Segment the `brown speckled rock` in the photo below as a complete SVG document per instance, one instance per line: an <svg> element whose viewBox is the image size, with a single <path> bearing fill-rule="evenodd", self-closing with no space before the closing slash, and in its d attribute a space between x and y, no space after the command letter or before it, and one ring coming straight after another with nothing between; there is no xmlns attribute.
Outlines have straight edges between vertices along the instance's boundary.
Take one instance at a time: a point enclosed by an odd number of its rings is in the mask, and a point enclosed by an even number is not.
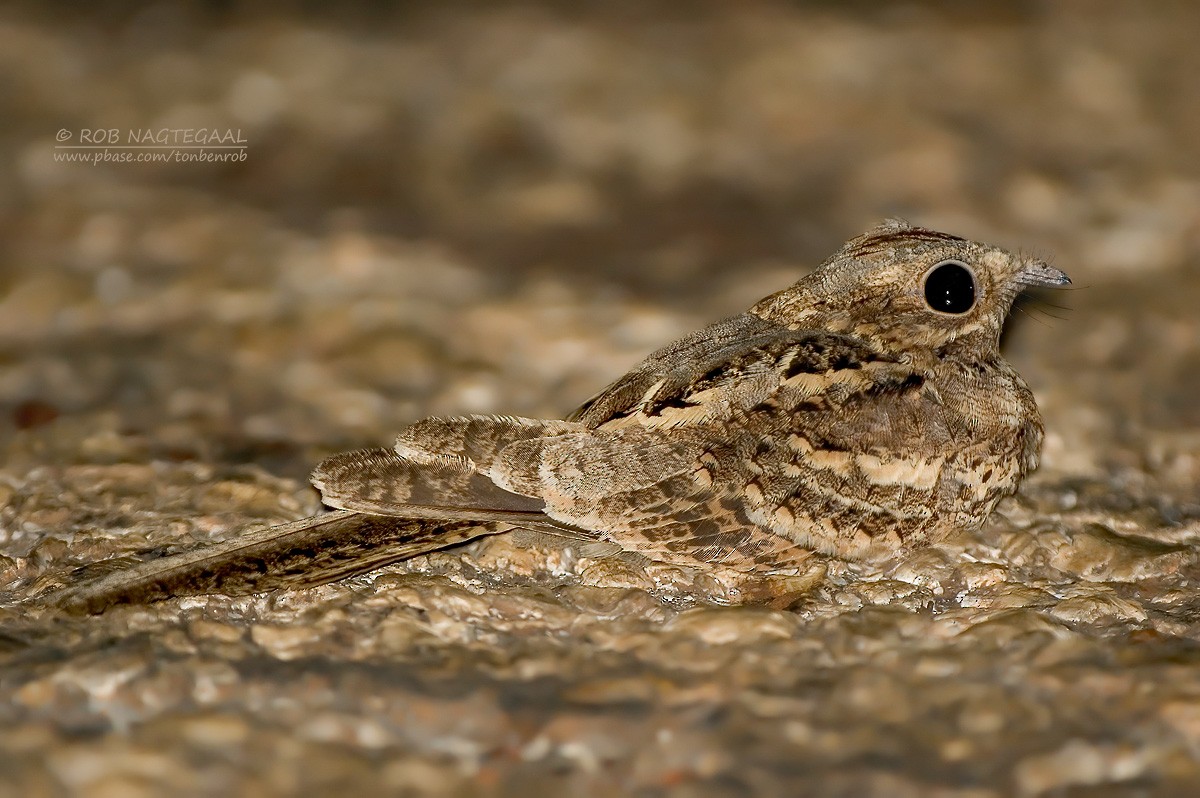
<svg viewBox="0 0 1200 798"><path fill-rule="evenodd" d="M1184 3L1143 12L1045 4L899 3L576 9L561 4L328 12L175 3L69 13L21 2L0 12L0 59L5 77L0 203L0 796L420 794L425 795L937 796L1194 795L1200 775L1200 173L1198 12ZM790 609L720 607L706 578L536 536L493 538L311 591L244 598L201 597L69 619L21 603L36 591L102 559L174 550L315 511L306 473L325 453L387 442L400 426L428 414L502 412L549 417L563 413L660 344L789 283L849 235L888 215L1047 255L1074 277L1077 291L1023 301L1004 345L1036 391L1048 429L1042 469L979 532L881 564L830 563L823 582ZM67 163L54 146L93 129L238 128L250 144L241 163Z"/></svg>

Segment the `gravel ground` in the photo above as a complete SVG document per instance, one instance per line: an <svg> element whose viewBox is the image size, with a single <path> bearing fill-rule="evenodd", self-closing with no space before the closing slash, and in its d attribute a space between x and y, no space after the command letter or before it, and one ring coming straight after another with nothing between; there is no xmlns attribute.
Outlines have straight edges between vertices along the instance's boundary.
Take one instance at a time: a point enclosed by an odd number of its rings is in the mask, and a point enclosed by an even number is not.
<svg viewBox="0 0 1200 798"><path fill-rule="evenodd" d="M1186 3L926 3L616 4L585 12L569 4L459 4L386 13L366 4L335 15L289 5L171 4L64 10L17 2L0 18L0 590L0 796L307 795L370 793L436 795L1186 796L1200 788L1200 110L1199 7ZM20 602L80 565L155 548L181 548L316 511L305 474L325 453L387 442L399 427L429 414L488 412L559 416L659 345L790 283L852 235L888 215L1052 257L1078 288L1021 303L1005 351L1035 389L1048 428L1043 467L982 531L884 564L831 566L827 582L792 610L717 607L681 576L539 540L495 538L313 590L246 598L210 596L69 619ZM70 163L63 148L106 137L185 129L232 130L247 144L243 161L180 161L194 149L153 150L167 161Z"/></svg>

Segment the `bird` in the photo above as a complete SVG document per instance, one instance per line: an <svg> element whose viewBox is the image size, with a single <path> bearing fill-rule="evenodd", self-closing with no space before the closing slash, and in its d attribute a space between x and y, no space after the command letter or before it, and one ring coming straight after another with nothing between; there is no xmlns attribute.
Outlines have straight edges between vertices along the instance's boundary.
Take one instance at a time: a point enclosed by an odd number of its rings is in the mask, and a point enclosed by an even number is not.
<svg viewBox="0 0 1200 798"><path fill-rule="evenodd" d="M68 611L96 613L115 605L206 593L244 594L319 585L475 539L525 529L610 544L650 560L727 575L747 602L762 594L748 586L799 573L813 556L852 560L912 549L979 526L1037 465L1044 428L1030 387L1000 353L1000 336L1015 298L1027 288L1067 286L1070 277L1043 261L898 220L887 220L848 242L805 277L738 313L663 346L561 420L489 415L424 418L400 432L393 446L336 454L320 463L311 478L328 510L316 516L245 534L191 551L147 560L59 589L51 603Z"/></svg>

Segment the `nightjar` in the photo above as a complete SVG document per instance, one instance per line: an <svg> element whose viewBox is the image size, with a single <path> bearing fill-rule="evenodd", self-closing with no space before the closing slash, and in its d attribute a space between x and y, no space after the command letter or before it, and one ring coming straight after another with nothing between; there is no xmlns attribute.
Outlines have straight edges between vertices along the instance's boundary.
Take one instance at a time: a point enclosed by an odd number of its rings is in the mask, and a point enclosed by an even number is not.
<svg viewBox="0 0 1200 798"><path fill-rule="evenodd" d="M69 609L95 612L115 603L208 592L243 593L320 584L464 541L523 528L612 543L657 561L698 567L753 580L794 573L814 552L849 559L938 540L955 530L976 528L1037 463L1043 428L1029 387L999 353L1000 334L1013 301L1026 286L1066 286L1069 277L1047 264L954 236L890 221L850 241L811 274L741 313L686 336L655 352L562 421L490 416L424 419L401 432L394 446L339 454L319 464L312 481L333 511L188 552L148 561L60 591L53 602Z"/></svg>

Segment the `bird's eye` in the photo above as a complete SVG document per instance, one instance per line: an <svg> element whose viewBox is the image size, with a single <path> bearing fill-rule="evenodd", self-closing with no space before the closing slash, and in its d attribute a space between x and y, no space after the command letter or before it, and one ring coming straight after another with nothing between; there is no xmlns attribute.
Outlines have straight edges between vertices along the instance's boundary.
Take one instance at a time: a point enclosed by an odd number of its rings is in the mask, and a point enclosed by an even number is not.
<svg viewBox="0 0 1200 798"><path fill-rule="evenodd" d="M939 312L951 314L960 314L968 312L974 305L976 293L974 276L969 268L960 261L948 260L935 265L926 276L924 286L924 296L930 308Z"/></svg>

